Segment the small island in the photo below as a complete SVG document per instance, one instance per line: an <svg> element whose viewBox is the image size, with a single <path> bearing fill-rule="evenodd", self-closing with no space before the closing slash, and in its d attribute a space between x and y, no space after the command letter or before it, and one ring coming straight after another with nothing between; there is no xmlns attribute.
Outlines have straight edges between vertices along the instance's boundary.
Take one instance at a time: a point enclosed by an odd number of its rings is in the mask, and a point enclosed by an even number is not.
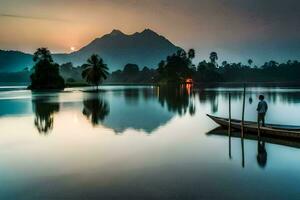
<svg viewBox="0 0 300 200"><path fill-rule="evenodd" d="M59 71L59 65L53 61L51 54L51 52L46 48L40 48L34 53L33 60L36 63L33 67L33 72L30 77L31 81L31 85L28 88L32 90L63 90L65 87L65 82L62 76L60 76Z"/></svg>

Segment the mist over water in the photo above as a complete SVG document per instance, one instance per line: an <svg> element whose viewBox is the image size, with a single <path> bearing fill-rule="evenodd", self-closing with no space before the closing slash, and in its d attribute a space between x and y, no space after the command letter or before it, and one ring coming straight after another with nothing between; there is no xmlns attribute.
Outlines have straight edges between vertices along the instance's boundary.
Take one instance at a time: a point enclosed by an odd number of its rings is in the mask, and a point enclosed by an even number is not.
<svg viewBox="0 0 300 200"><path fill-rule="evenodd" d="M300 180L299 159L300 149L281 145L265 143L263 148L266 152L263 164L258 156L262 146L255 140L244 140L244 158L242 152L241 139L211 134L207 134L218 126L205 115L207 114L228 117L228 91L232 95L232 116L237 119L241 118L243 92L242 88L205 88L199 89L187 87L170 88L147 86L103 86L100 93L89 92L91 88L67 89L63 92L53 92L35 93L19 88L0 88L0 175L2 180L0 184L0 197L4 199L67 199L101 198L106 199L246 199L299 199L300 195L297 184ZM266 119L267 123L294 125L300 125L300 88L247 88L245 120L256 121L256 109L259 94L264 94L270 107Z"/></svg>

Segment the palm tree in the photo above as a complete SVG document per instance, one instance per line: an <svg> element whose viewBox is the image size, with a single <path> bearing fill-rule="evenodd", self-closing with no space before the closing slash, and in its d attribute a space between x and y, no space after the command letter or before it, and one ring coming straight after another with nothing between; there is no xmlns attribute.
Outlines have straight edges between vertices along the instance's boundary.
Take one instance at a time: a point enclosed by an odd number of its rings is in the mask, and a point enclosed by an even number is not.
<svg viewBox="0 0 300 200"><path fill-rule="evenodd" d="M195 58L195 50L194 49L190 49L188 52L188 58L191 59L191 60Z"/></svg>
<svg viewBox="0 0 300 200"><path fill-rule="evenodd" d="M209 57L211 61L211 63L215 65L216 67L217 65L216 61L218 60L218 56L216 52L211 52L210 55L210 57Z"/></svg>
<svg viewBox="0 0 300 200"><path fill-rule="evenodd" d="M248 63L250 67L253 63L253 60L251 59L250 60L249 58Z"/></svg>
<svg viewBox="0 0 300 200"><path fill-rule="evenodd" d="M94 54L87 60L87 64L85 64L85 67L83 71L82 72L82 76L87 82L92 84L96 86L98 92L98 87L103 80L107 79L108 74L109 74L107 65L104 62L102 58L95 54Z"/></svg>

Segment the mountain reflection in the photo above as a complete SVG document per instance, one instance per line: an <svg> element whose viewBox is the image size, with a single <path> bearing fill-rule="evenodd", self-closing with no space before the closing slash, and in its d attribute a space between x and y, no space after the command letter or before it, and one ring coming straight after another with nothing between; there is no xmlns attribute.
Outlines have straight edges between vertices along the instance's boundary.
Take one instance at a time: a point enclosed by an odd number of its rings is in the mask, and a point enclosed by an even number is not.
<svg viewBox="0 0 300 200"><path fill-rule="evenodd" d="M84 107L82 113L89 119L93 126L95 126L99 124L104 121L104 119L108 116L110 111L109 104L103 99L99 97L93 97L95 98L83 100L83 103Z"/></svg>
<svg viewBox="0 0 300 200"><path fill-rule="evenodd" d="M157 100L158 94L158 87L148 87L146 88L133 88L125 89L121 91L115 91L111 96L107 94L106 98L109 99L110 108L110 112L102 124L106 127L111 129L117 134L123 134L126 130L131 129L138 131L142 131L147 134L151 134L159 127L166 124L173 118L174 114L161 107Z"/></svg>
<svg viewBox="0 0 300 200"><path fill-rule="evenodd" d="M48 135L52 130L53 128L54 117L54 113L59 112L60 107L59 104L59 103L48 102L48 99L34 99L36 100L32 100L33 111L35 114L34 124L40 134Z"/></svg>

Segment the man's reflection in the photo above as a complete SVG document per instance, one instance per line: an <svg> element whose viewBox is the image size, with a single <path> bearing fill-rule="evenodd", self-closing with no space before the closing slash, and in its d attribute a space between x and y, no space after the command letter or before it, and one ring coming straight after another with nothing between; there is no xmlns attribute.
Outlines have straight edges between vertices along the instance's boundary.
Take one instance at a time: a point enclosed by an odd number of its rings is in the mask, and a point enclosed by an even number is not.
<svg viewBox="0 0 300 200"><path fill-rule="evenodd" d="M257 160L258 164L261 168L265 168L267 161L267 152L265 146L265 142L260 140L258 140L258 145L257 149L258 147L257 152L258 150L257 156Z"/></svg>

